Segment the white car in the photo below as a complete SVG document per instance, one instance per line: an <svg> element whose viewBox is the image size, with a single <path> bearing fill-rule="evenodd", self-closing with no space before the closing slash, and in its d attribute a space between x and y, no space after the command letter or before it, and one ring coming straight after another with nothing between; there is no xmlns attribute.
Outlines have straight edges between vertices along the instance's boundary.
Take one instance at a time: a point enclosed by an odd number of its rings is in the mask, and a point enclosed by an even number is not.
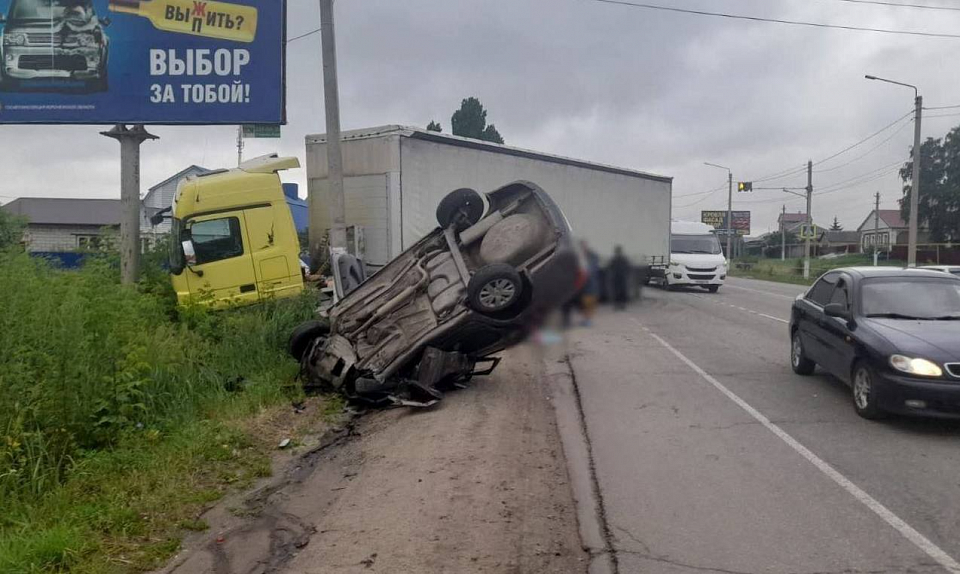
<svg viewBox="0 0 960 574"><path fill-rule="evenodd" d="M936 265L932 266L924 266L919 268L926 269L948 273L955 275L960 276L960 266Z"/></svg>

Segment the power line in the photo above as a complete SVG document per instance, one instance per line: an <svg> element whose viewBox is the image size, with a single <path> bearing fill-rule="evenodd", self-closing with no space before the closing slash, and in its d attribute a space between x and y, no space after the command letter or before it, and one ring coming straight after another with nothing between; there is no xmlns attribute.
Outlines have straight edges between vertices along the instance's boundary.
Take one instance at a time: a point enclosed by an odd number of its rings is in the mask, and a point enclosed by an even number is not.
<svg viewBox="0 0 960 574"><path fill-rule="evenodd" d="M923 107L923 110L934 110L951 109L960 108L960 104L955 104L957 105L938 106L934 107Z"/></svg>
<svg viewBox="0 0 960 574"><path fill-rule="evenodd" d="M637 8L703 16L717 17L758 22L775 23L789 25L855 31L939 38L959 39L960 35L954 34L875 28L844 25L819 23L795 20L778 19L725 13L686 9L651 4L630 2L623 0L592 0L598 2L632 7Z"/></svg>
<svg viewBox="0 0 960 574"><path fill-rule="evenodd" d="M698 204L702 203L711 197L715 193L723 189L722 187L714 190L709 194L706 195L702 198L698 200L691 203L679 206L673 206L677 209L683 209L691 207Z"/></svg>
<svg viewBox="0 0 960 574"><path fill-rule="evenodd" d="M936 118L951 117L960 116L960 112L956 112L958 113L935 114L928 115L923 118L924 119L931 119Z"/></svg>
<svg viewBox="0 0 960 574"><path fill-rule="evenodd" d="M859 185L898 171L905 161L899 159L897 162L875 169L860 175L825 186L819 189L814 195L822 195L831 193Z"/></svg>
<svg viewBox="0 0 960 574"><path fill-rule="evenodd" d="M726 184L710 190L695 193L680 195L673 196L673 199L679 199L688 197L692 197L714 193L723 189L728 186Z"/></svg>
<svg viewBox="0 0 960 574"><path fill-rule="evenodd" d="M870 135L840 151L824 159L815 162L815 164L821 164L831 160L859 146L882 133L915 112L912 110Z"/></svg>
<svg viewBox="0 0 960 574"><path fill-rule="evenodd" d="M320 32L322 30L318 28L286 40L287 44L292 42L309 36Z"/></svg>
<svg viewBox="0 0 960 574"><path fill-rule="evenodd" d="M909 121L904 123L888 137L861 155L842 164L833 167L817 170L813 170L817 173L824 173L833 171L840 169L858 161L869 155L897 136L905 128L912 123Z"/></svg>
<svg viewBox="0 0 960 574"><path fill-rule="evenodd" d="M899 3L876 0L833 0L836 1L860 4L879 5L883 6L903 8L913 8L930 10L951 11L960 11L960 7L955 7L935 5L926 5L907 3Z"/></svg>

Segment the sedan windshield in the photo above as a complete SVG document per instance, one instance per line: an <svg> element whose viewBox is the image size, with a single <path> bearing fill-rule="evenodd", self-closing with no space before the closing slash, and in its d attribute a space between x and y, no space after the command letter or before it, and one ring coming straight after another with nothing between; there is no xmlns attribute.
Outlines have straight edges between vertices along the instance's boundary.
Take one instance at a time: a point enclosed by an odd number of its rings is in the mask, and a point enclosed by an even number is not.
<svg viewBox="0 0 960 574"><path fill-rule="evenodd" d="M677 253L720 254L721 250L717 237L711 234L705 234L703 235L672 235L671 242L671 253Z"/></svg>
<svg viewBox="0 0 960 574"><path fill-rule="evenodd" d="M945 320L952 319L960 319L960 281L951 280L896 278L867 280L862 286L862 313L868 317L882 317L898 319Z"/></svg>

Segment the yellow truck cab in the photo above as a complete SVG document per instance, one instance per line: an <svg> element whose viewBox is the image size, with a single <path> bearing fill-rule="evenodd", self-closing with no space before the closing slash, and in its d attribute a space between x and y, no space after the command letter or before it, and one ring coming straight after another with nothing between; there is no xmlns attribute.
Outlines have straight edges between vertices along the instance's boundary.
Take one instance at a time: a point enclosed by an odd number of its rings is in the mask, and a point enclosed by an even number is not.
<svg viewBox="0 0 960 574"><path fill-rule="evenodd" d="M294 296L303 291L303 281L299 256L299 242L291 212L282 190L278 171L301 167L297 158L272 155L253 159L241 164L239 168L219 170L186 179L178 187L172 210L170 266L172 281L180 305L192 301L217 307L253 304L267 299Z"/></svg>

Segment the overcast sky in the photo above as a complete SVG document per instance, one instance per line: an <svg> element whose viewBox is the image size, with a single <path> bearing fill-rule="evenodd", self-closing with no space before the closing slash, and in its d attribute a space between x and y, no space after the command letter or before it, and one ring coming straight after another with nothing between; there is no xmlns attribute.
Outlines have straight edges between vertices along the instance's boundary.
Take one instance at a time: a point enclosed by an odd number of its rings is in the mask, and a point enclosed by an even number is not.
<svg viewBox="0 0 960 574"><path fill-rule="evenodd" d="M941 39L798 27L651 11L587 0L339 0L336 8L343 129L389 124L423 125L436 118L448 133L451 114L465 96L479 96L506 144L674 176L674 218L699 219L700 209L726 209L725 172L702 165L706 161L732 167L736 181L756 179L827 158L911 111L912 90L863 79L865 72L919 85L927 106L960 104L960 39ZM0 126L0 203L19 196L119 197L119 145L97 134L99 127ZM814 220L826 226L836 215L846 229L855 229L872 209L874 192L882 192L882 207L896 208L902 185L891 165L906 158L914 132L908 118L863 145L815 168L814 188L833 192L814 197ZM738 14L870 27L960 33L960 13L892 7L835 0L656 0L665 5ZM288 121L281 140L247 140L247 157L272 151L304 157L304 135L324 131L319 33L288 45ZM143 145L142 180L144 190L192 163L214 168L236 164L235 127L154 127L161 140ZM752 210L754 235L773 229L783 201L791 212L803 209L803 200L774 189L734 196L734 209ZM289 0L288 36L293 37L320 26L316 0ZM923 123L923 136L942 137L960 117L935 117L958 109L929 112ZM763 183L770 187L805 186L805 173ZM835 186L867 173L882 177L851 187ZM956 0L911 0L912 4L960 6ZM284 179L304 183L304 173L289 173Z"/></svg>

